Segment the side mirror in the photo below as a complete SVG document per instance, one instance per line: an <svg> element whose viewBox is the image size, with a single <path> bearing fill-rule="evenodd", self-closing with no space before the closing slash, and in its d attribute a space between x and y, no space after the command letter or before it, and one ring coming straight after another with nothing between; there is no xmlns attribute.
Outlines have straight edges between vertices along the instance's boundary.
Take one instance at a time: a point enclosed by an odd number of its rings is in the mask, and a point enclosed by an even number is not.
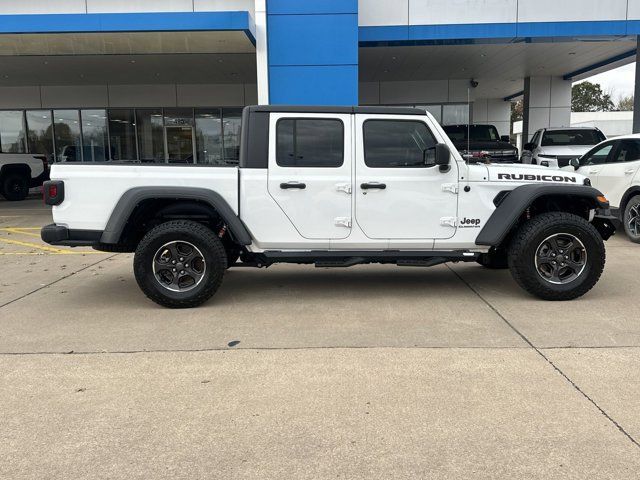
<svg viewBox="0 0 640 480"><path fill-rule="evenodd" d="M510 136L508 135L504 135L500 137L500 140L503 142L510 143Z"/></svg>
<svg viewBox="0 0 640 480"><path fill-rule="evenodd" d="M435 164L439 166L441 171L446 171L449 167L451 159L451 152L448 146L442 143L438 143L435 147Z"/></svg>
<svg viewBox="0 0 640 480"><path fill-rule="evenodd" d="M528 151L532 151L535 150L536 146L536 144L532 143L528 143L524 145L523 149Z"/></svg>
<svg viewBox="0 0 640 480"><path fill-rule="evenodd" d="M573 158L569 161L569 165L573 167L576 171L577 170L581 167L580 162L578 158Z"/></svg>

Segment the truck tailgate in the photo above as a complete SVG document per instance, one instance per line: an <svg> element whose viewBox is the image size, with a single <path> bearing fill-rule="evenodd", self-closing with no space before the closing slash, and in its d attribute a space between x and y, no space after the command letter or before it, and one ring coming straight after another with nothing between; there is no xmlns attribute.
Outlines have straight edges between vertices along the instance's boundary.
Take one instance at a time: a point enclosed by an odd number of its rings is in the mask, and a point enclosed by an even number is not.
<svg viewBox="0 0 640 480"><path fill-rule="evenodd" d="M238 209L238 168L232 167L187 166L162 165L54 164L51 169L51 179L64 181L64 201L59 205L53 207L53 219L56 224L79 230L104 230L115 206L124 193L132 188L161 186L174 187L195 187L213 190L223 197L237 215Z"/></svg>

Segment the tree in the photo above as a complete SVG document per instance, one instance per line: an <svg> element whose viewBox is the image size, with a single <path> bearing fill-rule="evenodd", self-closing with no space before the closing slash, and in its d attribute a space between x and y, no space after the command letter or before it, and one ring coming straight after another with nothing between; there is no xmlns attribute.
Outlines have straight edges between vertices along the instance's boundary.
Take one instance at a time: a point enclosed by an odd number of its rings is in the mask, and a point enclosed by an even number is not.
<svg viewBox="0 0 640 480"><path fill-rule="evenodd" d="M616 107L616 111L633 111L634 109L634 98L633 94L628 96L624 96L619 99L617 104Z"/></svg>
<svg viewBox="0 0 640 480"><path fill-rule="evenodd" d="M511 121L512 125L513 123L518 121L522 121L524 117L523 113L524 107L523 100L519 100L511 103Z"/></svg>
<svg viewBox="0 0 640 480"><path fill-rule="evenodd" d="M600 85L589 82L583 82L572 86L572 111L577 112L611 111L615 108L610 94L604 93Z"/></svg>

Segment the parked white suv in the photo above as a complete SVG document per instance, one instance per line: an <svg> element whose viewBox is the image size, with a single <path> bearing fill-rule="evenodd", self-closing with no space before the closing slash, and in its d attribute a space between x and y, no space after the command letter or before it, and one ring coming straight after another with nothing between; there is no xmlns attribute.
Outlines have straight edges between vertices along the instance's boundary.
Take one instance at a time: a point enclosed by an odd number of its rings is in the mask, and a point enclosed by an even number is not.
<svg viewBox="0 0 640 480"><path fill-rule="evenodd" d="M10 201L17 201L25 199L29 192L29 188L41 186L44 181L48 179L48 163L45 155L18 154L6 153L0 153L0 194Z"/></svg>
<svg viewBox="0 0 640 480"><path fill-rule="evenodd" d="M609 200L612 207L612 213L617 216L624 225L626 233L633 242L640 243L640 134L619 137L603 142L592 149L577 161L571 162L578 172L589 177L593 186L604 193Z"/></svg>
<svg viewBox="0 0 640 480"><path fill-rule="evenodd" d="M529 143L524 145L521 160L524 164L535 164L555 168L561 168L569 165L571 160L582 156L594 146L605 140L606 136L597 128L583 127L579 128L551 128L538 130L534 135Z"/></svg>

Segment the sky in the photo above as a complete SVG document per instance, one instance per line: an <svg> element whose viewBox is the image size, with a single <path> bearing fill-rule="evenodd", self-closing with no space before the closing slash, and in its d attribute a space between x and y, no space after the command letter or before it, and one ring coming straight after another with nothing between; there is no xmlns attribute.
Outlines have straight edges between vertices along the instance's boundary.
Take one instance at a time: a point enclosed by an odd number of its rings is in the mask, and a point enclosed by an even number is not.
<svg viewBox="0 0 640 480"><path fill-rule="evenodd" d="M598 83L602 86L603 92L610 93L615 103L620 97L633 95L634 91L635 77L635 73L636 63L630 64L605 73L599 74L585 80L587 80L593 83Z"/></svg>

